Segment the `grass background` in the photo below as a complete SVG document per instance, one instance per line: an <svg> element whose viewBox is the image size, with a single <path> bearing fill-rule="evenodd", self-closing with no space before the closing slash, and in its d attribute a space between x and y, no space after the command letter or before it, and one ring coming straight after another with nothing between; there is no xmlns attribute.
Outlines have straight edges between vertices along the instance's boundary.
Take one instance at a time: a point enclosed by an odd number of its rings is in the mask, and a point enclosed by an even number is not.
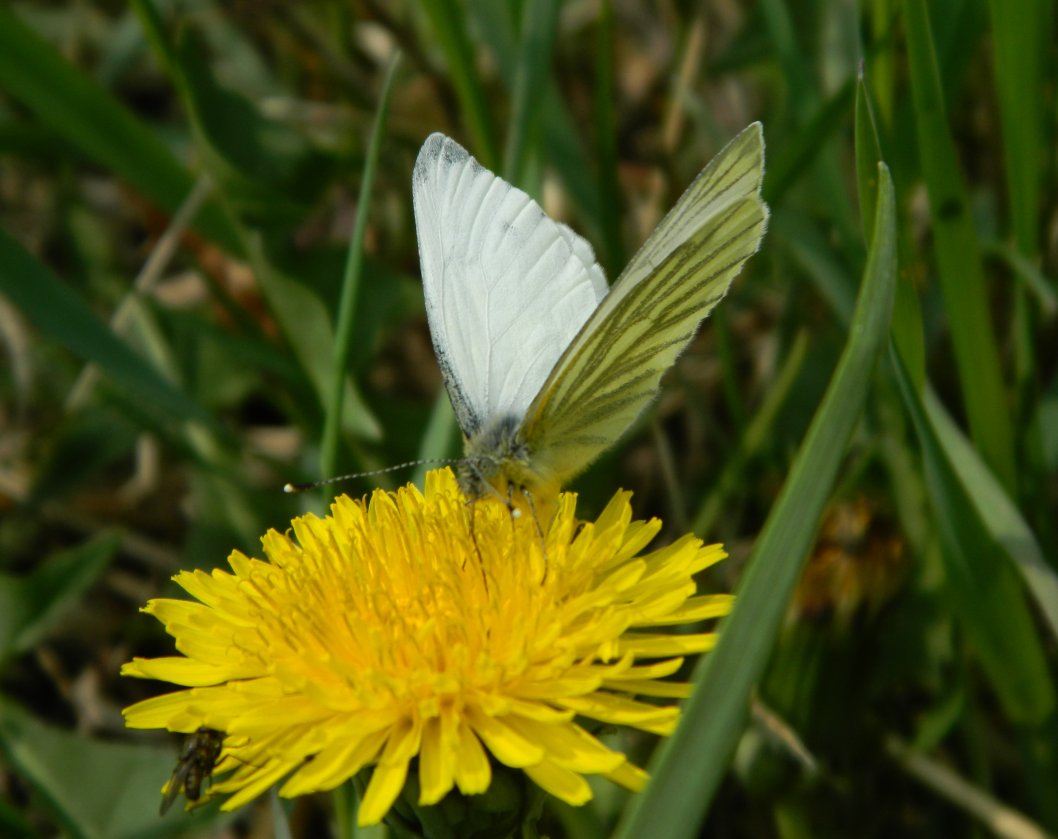
<svg viewBox="0 0 1058 839"><path fill-rule="evenodd" d="M232 819L213 808L158 819L159 788L175 764L177 744L160 734L124 731L119 708L164 688L116 677L123 660L172 652L158 625L136 611L150 597L176 593L168 578L180 568L220 566L233 547L255 553L261 533L326 504L327 493L282 496L283 482L459 453L459 441L425 330L409 189L413 157L429 132L444 130L591 240L611 279L702 165L741 127L760 118L768 145L765 193L774 217L762 248L671 374L657 406L576 484L585 513L597 511L618 485L634 490L637 515L663 517L666 539L689 529L727 545L732 557L702 585L740 593L720 646L695 673L701 683L678 734L653 756L657 784L632 800L603 783L588 808L546 807L541 831L554 837L649 836L777 837L1058 835L1058 715L1055 692L1058 621L1058 192L1055 175L1056 10L1047 0L696 3L315 0L307 3L145 0L79 3L11 2L0 7L0 835L89 837L351 835L349 801L319 796L282 806L267 798ZM349 484L351 494L408 480L412 470ZM634 757L649 761L655 742L625 738Z"/></svg>

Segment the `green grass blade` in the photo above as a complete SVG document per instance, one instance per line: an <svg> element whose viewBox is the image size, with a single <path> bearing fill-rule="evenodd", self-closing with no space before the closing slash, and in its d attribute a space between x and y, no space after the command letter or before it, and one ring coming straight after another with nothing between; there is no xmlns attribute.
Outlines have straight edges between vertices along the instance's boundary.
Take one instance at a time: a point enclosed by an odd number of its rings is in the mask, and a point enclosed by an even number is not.
<svg viewBox="0 0 1058 839"><path fill-rule="evenodd" d="M419 444L418 459L427 462L421 463L414 469L412 482L421 487L424 483L426 473L437 466L437 461L451 457L460 452L456 443L460 435L455 415L446 390L442 388L435 399L426 427Z"/></svg>
<svg viewBox="0 0 1058 839"><path fill-rule="evenodd" d="M811 73L804 59L790 9L782 0L764 0L760 5L760 12L765 22L770 37L777 62L789 91L789 96L794 110L803 118L813 109L817 97Z"/></svg>
<svg viewBox="0 0 1058 839"><path fill-rule="evenodd" d="M780 206L774 210L769 226L769 239L783 254L801 267L813 282L821 298L827 303L842 325L847 326L851 321L855 305L855 290L843 262L834 252L833 243L820 221L810 217L796 208Z"/></svg>
<svg viewBox="0 0 1058 839"><path fill-rule="evenodd" d="M873 213L877 192L876 162L883 158L870 92L862 77L858 81L855 110L855 155L860 206L864 224L864 237L868 237L873 224ZM901 271L895 293L893 323L893 337L915 383L920 388L925 380L925 345L922 318L917 292L907 271ZM910 253L910 248L900 247L901 253ZM907 234L901 229L901 237Z"/></svg>
<svg viewBox="0 0 1058 839"><path fill-rule="evenodd" d="M850 102L855 91L854 80L850 79L815 110L802 129L793 135L793 142L788 142L771 154L772 160L767 167L763 192L766 201L771 205L778 205L789 190L804 174L827 147L827 143L836 135L846 121ZM881 158L878 154L871 161L871 167Z"/></svg>
<svg viewBox="0 0 1058 839"><path fill-rule="evenodd" d="M867 88L861 75L856 84L854 123L855 139L854 145L859 203L864 239L869 243L874 225L874 216L878 194L877 162L883 159L876 123Z"/></svg>
<svg viewBox="0 0 1058 839"><path fill-rule="evenodd" d="M297 223L312 206L330 173L333 161L317 149L298 128L265 117L254 102L235 89L221 83L209 60L201 34L190 28L179 29L174 39L167 33L150 0L137 0L136 9L148 39L181 97L189 117L199 161L210 176L217 193L236 217L258 227L272 226L281 230Z"/></svg>
<svg viewBox="0 0 1058 839"><path fill-rule="evenodd" d="M557 24L558 6L556 0L539 0L524 5L518 65L513 89L511 118L505 147L503 175L510 183L521 184L524 180L529 152L536 134L541 100L539 92L547 86L553 44Z"/></svg>
<svg viewBox="0 0 1058 839"><path fill-rule="evenodd" d="M100 371L143 403L153 407L158 413L176 419L212 425L210 417L197 403L167 380L149 363L115 335L74 292L4 232L0 229L0 291L49 339L69 350L82 360L97 365Z"/></svg>
<svg viewBox="0 0 1058 839"><path fill-rule="evenodd" d="M5 661L11 656L31 648L63 615L63 610L87 589L107 567L120 546L120 538L113 532L104 532L70 549L50 557L37 565L31 573L17 577L0 573L0 661Z"/></svg>
<svg viewBox="0 0 1058 839"><path fill-rule="evenodd" d="M1020 256L1032 265L1039 257L1041 196L1048 179L1040 174L1053 164L1045 160L1047 113L1053 110L1053 96L1027 94L1045 89L1044 67L1054 59L1047 57L1048 38L1053 38L1054 4L1045 0L990 0L997 105L999 109L1009 211L1013 228L1015 248ZM1013 328L1015 337L1016 416L1022 417L1031 412L1037 383L1039 362L1034 335L1035 321L1023 286L1016 290ZM1038 486L1046 482L1046 476L1032 475L1033 483Z"/></svg>
<svg viewBox="0 0 1058 839"><path fill-rule="evenodd" d="M795 127L788 145L799 150L807 157L818 158L812 167L796 170L793 155L788 158L791 162L780 164L771 178L766 178L765 199L770 203L776 203L773 193L780 194L789 186L794 175L812 179L811 188L831 210L829 219L839 240L842 252L850 264L859 264L863 254L861 238L854 224L855 213L849 201L836 143L817 141L813 148L813 137L821 136L832 127L833 120L846 112L846 104L854 89L850 82L821 106L822 95L815 80L816 69L811 67L800 43L794 17L788 4L779 0L762 0L759 10L770 38L787 91Z"/></svg>
<svg viewBox="0 0 1058 839"><path fill-rule="evenodd" d="M973 448L955 436L955 428L932 396L920 399L899 357L894 354L898 385L922 447L931 502L935 510L944 561L945 584L962 628L1009 720L1013 723L1022 742L1025 775L1043 819L1052 827L1058 822L1058 805L1052 793L1058 786L1058 700L1046 656L1018 577L1004 553L1015 547L1050 622L1056 606L1053 574L1040 575L1043 569L1032 561L1034 541L1023 542L1028 531L1015 509L984 468L968 459ZM958 457L960 472L953 465L952 457ZM992 506L986 514L977 505ZM947 439L947 445L941 443L942 433Z"/></svg>
<svg viewBox="0 0 1058 839"><path fill-rule="evenodd" d="M1034 534L1012 500L932 392L928 390L923 401L925 411L940 449L958 480L991 539L1001 546L1020 572L1028 589L1056 640L1058 640L1058 574L1047 562Z"/></svg>
<svg viewBox="0 0 1058 839"><path fill-rule="evenodd" d="M165 819L159 819L160 788L174 769L178 754L175 748L102 741L44 724L11 702L0 702L0 753L4 761L33 792L51 818L63 829L61 835L83 839L151 839L198 831L197 835L216 835L222 825L234 817L220 812L216 806L203 808L194 814L180 813L175 806Z"/></svg>
<svg viewBox="0 0 1058 839"><path fill-rule="evenodd" d="M616 277L625 264L625 258L619 216L621 201L618 177L617 132L614 105L614 36L612 0L602 0L596 36L595 133L595 147L597 160L603 252L602 262L609 276Z"/></svg>
<svg viewBox="0 0 1058 839"><path fill-rule="evenodd" d="M869 17L872 27L879 35L877 49L870 51L866 57L868 71L867 75L873 100L878 104L879 117L884 125L891 125L894 111L896 69L900 57L894 47L893 22L897 16L898 0L870 0L864 16Z"/></svg>
<svg viewBox="0 0 1058 839"><path fill-rule="evenodd" d="M170 212L176 211L194 186L194 178L163 144L154 133L106 91L71 65L56 51L21 21L8 5L0 5L0 88L29 108L42 123L87 158L113 172L159 206ZM232 254L241 254L241 243L232 223L216 203L207 203L198 214L194 227Z"/></svg>
<svg viewBox="0 0 1058 839"><path fill-rule="evenodd" d="M1053 4L1042 0L990 0L997 98L1000 114L1008 196L1016 243L1022 255L1031 259L1037 252L1039 244L1039 214L1041 190L1044 182L1039 176L1043 167L1044 129L1046 121L1046 96L1026 95L1026 91L1042 90L1046 42L1053 30Z"/></svg>
<svg viewBox="0 0 1058 839"><path fill-rule="evenodd" d="M542 146L546 149L546 160L558 173L572 200L580 211L578 230L589 235L598 234L598 220L602 214L594 166L581 141L582 132L560 94L553 78L549 78L538 96L541 100L539 122ZM510 5L489 0L472 0L468 5L498 66L500 74L509 90L513 91L517 72L517 42Z"/></svg>
<svg viewBox="0 0 1058 839"><path fill-rule="evenodd" d="M436 38L442 48L472 141L472 150L476 158L488 169L498 172L500 160L499 148L490 115L491 111L483 86L477 72L473 47L464 26L465 16L455 0L423 0L422 6L430 20Z"/></svg>
<svg viewBox="0 0 1058 839"><path fill-rule="evenodd" d="M739 437L737 449L725 462L721 472L706 494L690 528L695 534L711 534L716 523L742 479L747 465L759 452L772 432L780 410L785 403L802 369L807 353L809 342L807 331L803 330L798 332L789 349L784 352L782 365L774 379L770 384L758 409Z"/></svg>
<svg viewBox="0 0 1058 839"><path fill-rule="evenodd" d="M1052 287L1048 278L1033 262L1023 256L1013 247L1002 242L992 240L982 242L982 252L988 257L1000 260L1005 263L1010 272L1018 281L1025 293L1034 299L1034 304L1038 306L1045 320L1053 320L1058 313L1058 291Z"/></svg>
<svg viewBox="0 0 1058 839"><path fill-rule="evenodd" d="M694 836L723 776L743 726L751 690L765 668L792 593L814 539L817 526L840 467L845 447L861 415L871 375L889 329L896 272L895 194L888 172L882 164L874 235L848 343L787 480L759 538L738 591L736 609L722 625L719 646L703 660L696 673L697 686L678 729L662 746L653 768L653 780L643 795L633 797L616 834L622 838L657 836L675 839Z"/></svg>
<svg viewBox="0 0 1058 839"><path fill-rule="evenodd" d="M397 51L388 66L365 160L357 205L357 214L347 257L335 330L330 397L327 404L321 451L321 475L329 477L337 474L342 412L349 354L354 337L353 328L363 260L363 244L366 231L373 186L388 114L393 85L401 55Z"/></svg>
<svg viewBox="0 0 1058 839"><path fill-rule="evenodd" d="M328 405L331 379L331 355L334 346L331 314L320 296L296 275L294 267L271 250L263 236L249 233L247 251L258 283L294 355L311 384L321 406ZM349 378L345 382L345 404L341 412L343 432L369 440L378 440L381 436L381 426Z"/></svg>
<svg viewBox="0 0 1058 839"><path fill-rule="evenodd" d="M927 185L939 277L971 433L987 461L1008 490L1017 484L1012 424L1001 372L998 348L991 320L985 279L977 239L970 214L970 199L958 162L958 154L949 128L925 0L905 0L904 6L913 98L921 167Z"/></svg>

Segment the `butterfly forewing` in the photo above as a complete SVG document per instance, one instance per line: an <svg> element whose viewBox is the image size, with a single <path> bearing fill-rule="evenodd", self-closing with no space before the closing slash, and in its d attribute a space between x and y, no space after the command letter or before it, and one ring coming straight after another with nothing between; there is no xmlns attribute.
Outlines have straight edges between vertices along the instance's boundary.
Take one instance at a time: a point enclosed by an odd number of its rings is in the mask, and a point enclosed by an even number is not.
<svg viewBox="0 0 1058 839"><path fill-rule="evenodd" d="M674 206L631 260L614 286L614 292L620 294L640 282L676 247L702 226L705 221L723 212L724 208L746 197L759 196L764 164L764 146L761 123L753 123L727 144L706 166L684 192Z"/></svg>
<svg viewBox="0 0 1058 839"><path fill-rule="evenodd" d="M578 472L616 440L655 396L662 376L692 339L700 323L725 294L746 260L758 249L769 215L759 193L763 169L763 139L759 124L753 124L732 141L702 172L638 253L563 354L528 411L522 431L536 468L561 482Z"/></svg>
<svg viewBox="0 0 1058 839"><path fill-rule="evenodd" d="M454 141L436 133L424 143L413 172L413 198L428 319L437 357L460 425L469 438L494 419L510 417L519 422L560 355L607 291L605 279L589 244L563 224L550 219L530 196L488 171Z"/></svg>

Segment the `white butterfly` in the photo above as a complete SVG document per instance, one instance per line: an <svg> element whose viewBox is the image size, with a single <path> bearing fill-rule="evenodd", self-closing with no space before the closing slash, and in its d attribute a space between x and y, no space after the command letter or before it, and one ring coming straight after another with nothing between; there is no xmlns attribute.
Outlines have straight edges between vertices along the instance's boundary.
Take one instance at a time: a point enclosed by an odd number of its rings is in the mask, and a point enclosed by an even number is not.
<svg viewBox="0 0 1058 839"><path fill-rule="evenodd" d="M436 132L425 141L413 172L413 197L427 314L437 357L466 445L459 477L462 490L474 499L494 490L509 501L545 502L621 435L655 396L662 376L694 336L699 324L722 298L747 259L758 250L769 213L760 195L764 164L763 128L757 122L745 129L706 166L609 289L589 243L566 226L549 218L532 198L480 165L460 144Z"/></svg>

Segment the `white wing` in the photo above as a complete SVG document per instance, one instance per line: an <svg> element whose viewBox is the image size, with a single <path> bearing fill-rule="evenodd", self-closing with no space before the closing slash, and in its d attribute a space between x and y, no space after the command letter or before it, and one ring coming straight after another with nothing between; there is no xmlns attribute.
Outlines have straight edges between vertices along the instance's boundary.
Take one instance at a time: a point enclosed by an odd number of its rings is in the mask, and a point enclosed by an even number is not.
<svg viewBox="0 0 1058 839"><path fill-rule="evenodd" d="M426 309L434 347L454 409L465 436L478 432L488 421L508 416L521 420L560 356L608 290L605 278L589 244L563 224L552 221L529 195L485 169L456 142L436 132L427 139L417 158L413 174L413 197Z"/></svg>

